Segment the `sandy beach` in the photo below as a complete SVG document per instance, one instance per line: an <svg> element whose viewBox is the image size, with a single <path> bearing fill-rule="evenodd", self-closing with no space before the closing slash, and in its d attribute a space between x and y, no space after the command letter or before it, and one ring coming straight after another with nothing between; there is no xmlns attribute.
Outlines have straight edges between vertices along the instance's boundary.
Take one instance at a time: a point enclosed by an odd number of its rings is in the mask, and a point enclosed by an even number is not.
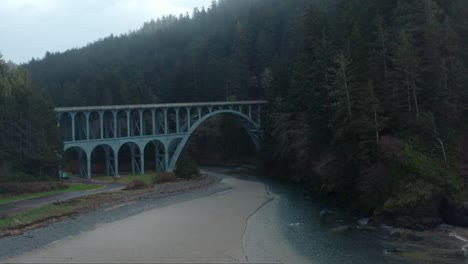
<svg viewBox="0 0 468 264"><path fill-rule="evenodd" d="M151 263L221 263L232 263L247 262L243 247L243 237L249 216L270 200L270 196L266 192L264 184L258 182L241 180L229 177L222 180L224 184L228 184L232 189L204 197L189 201L147 211L125 219L101 225L94 229L66 239L54 242L40 249L6 260L6 262L21 263L126 263L130 262Z"/></svg>

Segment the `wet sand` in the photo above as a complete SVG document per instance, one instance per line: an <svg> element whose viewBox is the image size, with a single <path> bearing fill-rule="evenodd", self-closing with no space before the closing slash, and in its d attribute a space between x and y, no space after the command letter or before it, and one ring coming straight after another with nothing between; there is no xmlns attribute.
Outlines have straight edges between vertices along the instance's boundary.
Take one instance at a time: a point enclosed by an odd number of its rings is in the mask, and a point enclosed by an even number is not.
<svg viewBox="0 0 468 264"><path fill-rule="evenodd" d="M136 263L232 263L247 262L243 247L243 237L249 217L271 199L263 184L258 182L241 180L229 177L223 179L223 183L231 186L230 190L193 200L147 211L125 219L102 225L93 230L50 244L43 248L6 260L6 262L21 263Z"/></svg>

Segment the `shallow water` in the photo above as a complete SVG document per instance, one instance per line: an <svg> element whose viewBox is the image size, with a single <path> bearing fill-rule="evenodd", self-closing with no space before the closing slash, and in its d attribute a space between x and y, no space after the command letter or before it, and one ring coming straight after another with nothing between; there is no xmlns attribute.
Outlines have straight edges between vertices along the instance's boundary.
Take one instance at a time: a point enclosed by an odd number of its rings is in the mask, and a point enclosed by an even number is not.
<svg viewBox="0 0 468 264"><path fill-rule="evenodd" d="M343 221L338 212L331 222L324 223L320 216L320 212L326 208L311 200L305 199L303 194L295 188L275 183L266 183L273 200L264 206L249 219L244 241L244 248L250 262L255 263L265 262L286 263L318 263L335 264L357 263L361 264L390 263L405 263L403 260L387 251L379 236L383 235L381 230L367 230L359 226L357 221ZM343 226L349 226L349 230L333 231L334 228L348 229Z"/></svg>

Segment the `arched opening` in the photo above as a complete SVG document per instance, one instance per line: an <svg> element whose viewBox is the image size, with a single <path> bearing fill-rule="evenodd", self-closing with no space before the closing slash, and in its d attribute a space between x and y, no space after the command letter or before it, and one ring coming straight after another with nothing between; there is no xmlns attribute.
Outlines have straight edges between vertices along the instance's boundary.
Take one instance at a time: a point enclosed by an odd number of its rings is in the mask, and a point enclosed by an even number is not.
<svg viewBox="0 0 468 264"><path fill-rule="evenodd" d="M89 127L90 139L100 139L101 137L101 125L100 114L96 112L92 112L89 117Z"/></svg>
<svg viewBox="0 0 468 264"><path fill-rule="evenodd" d="M93 175L102 176L100 175L111 176L116 176L116 165L115 163L116 159L114 151L110 146L104 144L96 147L91 153L91 159L92 163L91 167L91 171Z"/></svg>
<svg viewBox="0 0 468 264"><path fill-rule="evenodd" d="M59 124L61 129L62 129L62 133L64 141L65 142L69 142L73 141L72 121L72 118L70 113L62 113L60 116Z"/></svg>
<svg viewBox="0 0 468 264"><path fill-rule="evenodd" d="M204 117L210 113L210 111L209 107L205 107L207 106L203 107L202 106L201 113L201 118L202 118Z"/></svg>
<svg viewBox="0 0 468 264"><path fill-rule="evenodd" d="M80 112L75 115L75 140L78 141L86 140L87 138L87 117L85 113Z"/></svg>
<svg viewBox="0 0 468 264"><path fill-rule="evenodd" d="M135 175L140 174L144 174L144 154L140 152L140 147L136 144L132 142L124 143L120 148L118 152L118 157L119 171L123 174L130 174Z"/></svg>
<svg viewBox="0 0 468 264"><path fill-rule="evenodd" d="M103 138L107 139L108 138L114 138L116 137L115 130L117 126L117 125L113 123L115 122L113 113L109 111L105 111L103 115L103 134L104 132Z"/></svg>
<svg viewBox="0 0 468 264"><path fill-rule="evenodd" d="M166 171L165 151L165 147L163 143L157 140L156 140L149 142L145 147L144 153L145 165L146 171L150 170L156 172L162 172Z"/></svg>
<svg viewBox="0 0 468 264"><path fill-rule="evenodd" d="M138 110L132 110L130 113L130 136L133 137L137 136L141 136L142 132L142 111Z"/></svg>
<svg viewBox="0 0 468 264"><path fill-rule="evenodd" d="M178 157L179 156L175 155L176 152L178 147L181 146L183 139L184 138L176 138L171 141L168 147L168 155L170 163L172 163L173 161L173 159L177 159ZM176 162L178 161L174 161L174 164Z"/></svg>
<svg viewBox="0 0 468 264"><path fill-rule="evenodd" d="M158 132L155 134L160 135L165 134L165 119L166 121L165 114L165 110L163 109L157 109L155 113L156 131Z"/></svg>
<svg viewBox="0 0 468 264"><path fill-rule="evenodd" d="M200 120L201 112L201 108L199 107L193 107L192 109L191 107L190 114L191 112L191 117L190 121L191 125L195 124L196 122Z"/></svg>
<svg viewBox="0 0 468 264"><path fill-rule="evenodd" d="M119 111L117 114L117 137L121 138L123 137L127 137L129 136L128 131L128 121L127 112L125 111Z"/></svg>
<svg viewBox="0 0 468 264"><path fill-rule="evenodd" d="M77 176L83 178L87 178L87 156L86 152L82 149L78 147L72 147L65 150L63 154L63 164L62 171L70 175Z"/></svg>
<svg viewBox="0 0 468 264"><path fill-rule="evenodd" d="M174 140L169 147L170 163L169 165L170 169L174 169L180 156L184 152L193 158L200 164L206 165L223 164L251 164L255 163L256 157L257 142L255 133L250 129L257 131L256 126L247 116L243 115L235 110L223 110L207 114L190 129L188 137L181 140Z"/></svg>
<svg viewBox="0 0 468 264"><path fill-rule="evenodd" d="M169 108L167 114L168 124L169 134L175 134L177 131L177 118L176 109L172 108Z"/></svg>
<svg viewBox="0 0 468 264"><path fill-rule="evenodd" d="M179 133L186 133L188 130L188 109L184 108L180 108L179 111Z"/></svg>
<svg viewBox="0 0 468 264"><path fill-rule="evenodd" d="M142 127L143 132L143 136L150 135L155 135L154 131L153 130L153 123L154 123L152 111L150 110L144 110L143 113L143 129Z"/></svg>

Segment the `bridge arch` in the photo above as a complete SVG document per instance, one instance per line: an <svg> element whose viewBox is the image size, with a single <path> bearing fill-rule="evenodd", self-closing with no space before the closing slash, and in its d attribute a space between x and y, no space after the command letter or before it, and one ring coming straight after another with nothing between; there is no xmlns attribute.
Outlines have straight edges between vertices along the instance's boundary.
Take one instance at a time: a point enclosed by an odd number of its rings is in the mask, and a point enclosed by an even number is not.
<svg viewBox="0 0 468 264"><path fill-rule="evenodd" d="M245 114L239 111L231 109L222 109L207 113L201 116L188 130L185 136L178 138L181 139L173 153L170 158L169 166L168 170L172 171L176 169L176 165L178 160L184 149L188 141L196 130L206 121L212 117L225 114L232 115L239 117L242 121L246 121L250 127L251 126L258 131L259 127L259 124L255 122ZM254 138L254 135L249 131L248 127L244 126L253 142L258 149L258 140ZM172 140L177 140L177 138Z"/></svg>
<svg viewBox="0 0 468 264"><path fill-rule="evenodd" d="M81 177L86 178L88 174L88 169L89 169L91 165L89 161L90 161L90 152L86 149L82 148L79 146L71 146L69 147L64 149L64 156L66 156L75 152L77 164L67 164L68 166L67 170L68 169L70 169L72 173L76 170L80 176Z"/></svg>
<svg viewBox="0 0 468 264"><path fill-rule="evenodd" d="M117 152L117 159L122 161L125 156L121 155L121 153L127 146L129 150L130 165L131 167L132 174L144 174L145 169L144 166L144 148L142 151L141 145L133 141L126 141L119 146Z"/></svg>
<svg viewBox="0 0 468 264"><path fill-rule="evenodd" d="M104 161L105 175L108 176L117 176L118 170L118 157L116 153L116 148L115 148L110 145L105 143L101 143L94 146L90 152L91 166L89 173L91 175L92 175L93 167L93 163L92 165L93 160L96 161L96 157L95 156L96 152L100 149L102 149L104 153Z"/></svg>
<svg viewBox="0 0 468 264"><path fill-rule="evenodd" d="M95 149L102 146L106 155L106 174L119 175L119 153L124 145L131 149L127 157L131 157L133 172L145 173L145 153L149 143L154 144L154 154L149 152L149 161L154 157L156 170L174 171L178 159L190 138L196 129L207 120L217 115L226 114L235 116L242 120L244 127L257 147L258 145L258 132L261 126L260 121L260 110L265 101L243 101L237 102L176 103L168 104L93 106L56 108L58 124L64 131L64 151L78 147L81 161L84 165L86 177L91 177L91 163Z"/></svg>
<svg viewBox="0 0 468 264"><path fill-rule="evenodd" d="M149 140L143 145L142 149L142 153L144 153L144 157L145 167L148 167L148 164L154 164L154 170L157 172L163 172L167 170L168 164L168 153L166 144L162 140L153 138ZM145 162L151 159L151 162Z"/></svg>

